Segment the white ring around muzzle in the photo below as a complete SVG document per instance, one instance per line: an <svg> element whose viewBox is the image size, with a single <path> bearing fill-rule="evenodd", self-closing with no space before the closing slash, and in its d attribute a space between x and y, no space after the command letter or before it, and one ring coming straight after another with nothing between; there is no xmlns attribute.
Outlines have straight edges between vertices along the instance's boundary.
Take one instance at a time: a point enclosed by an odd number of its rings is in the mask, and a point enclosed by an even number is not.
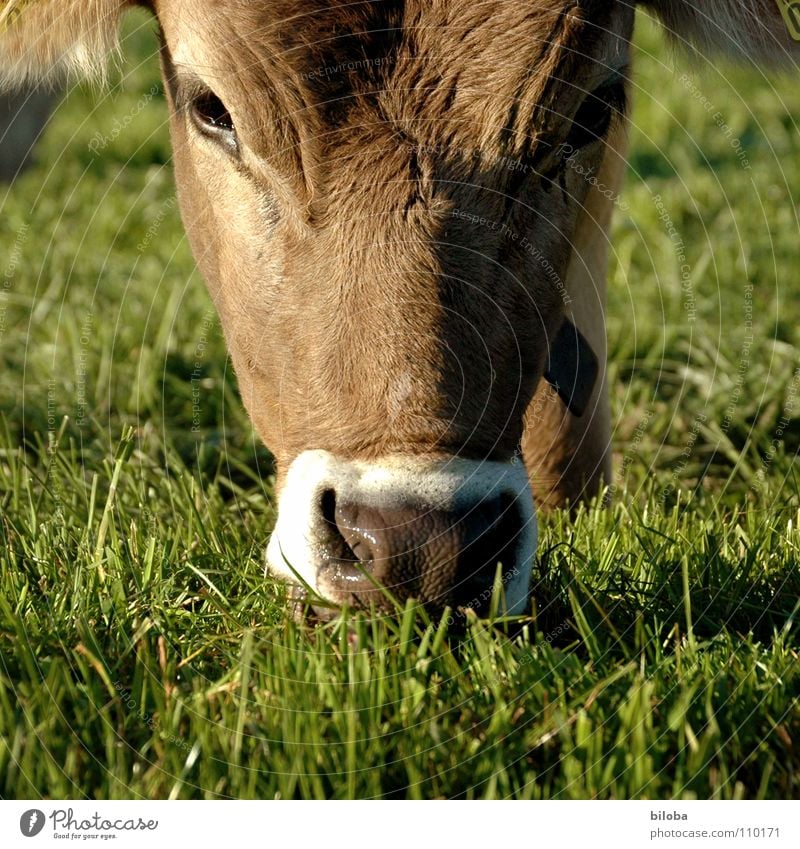
<svg viewBox="0 0 800 849"><path fill-rule="evenodd" d="M385 509L413 506L421 510L457 510L502 495L513 497L520 515L522 530L519 537L515 567L505 585L506 609L511 616L526 613L530 579L537 542L537 524L531 488L524 464L519 460L508 463L447 458L434 460L395 454L377 461L343 460L323 450L310 450L300 454L289 466L278 500L278 519L267 548L266 567L272 574L294 583L304 582L322 594L317 585L317 572L324 559L324 541L329 534L320 507L324 492L332 488L338 498Z"/></svg>

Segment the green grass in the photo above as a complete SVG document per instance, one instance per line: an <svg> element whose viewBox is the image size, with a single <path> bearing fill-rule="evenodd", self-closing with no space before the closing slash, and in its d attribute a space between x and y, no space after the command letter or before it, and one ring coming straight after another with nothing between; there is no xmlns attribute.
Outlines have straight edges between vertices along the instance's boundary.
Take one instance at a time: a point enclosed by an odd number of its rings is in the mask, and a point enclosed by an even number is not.
<svg viewBox="0 0 800 849"><path fill-rule="evenodd" d="M692 72L693 84L715 107L710 113L679 79L687 63L669 58L654 27L640 32L630 172L614 233L609 319L616 456L614 507L543 519L532 616L517 633L474 621L459 639L409 607L397 622L342 622L315 628L293 622L282 587L263 577L263 551L274 517L271 456L256 441L239 402L219 330L178 221L162 97L137 105L158 81L153 38L129 26L125 66L108 93L76 88L59 109L39 150L38 163L2 196L0 341L0 794L4 797L359 797L674 798L797 797L800 793L800 666L798 659L800 514L796 454L800 441L800 333L796 319L798 220L800 90L795 82L715 64ZM95 157L88 144L127 116L127 127ZM659 195L683 242L681 261L652 196ZM713 116L718 109L747 153L748 171ZM200 362L202 397L194 412L190 376Z"/></svg>

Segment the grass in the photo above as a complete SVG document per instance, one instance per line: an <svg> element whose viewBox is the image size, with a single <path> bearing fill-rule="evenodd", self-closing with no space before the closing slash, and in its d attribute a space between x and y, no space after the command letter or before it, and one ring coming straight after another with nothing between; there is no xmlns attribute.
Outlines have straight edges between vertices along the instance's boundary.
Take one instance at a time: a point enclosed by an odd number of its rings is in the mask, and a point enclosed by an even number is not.
<svg viewBox="0 0 800 849"><path fill-rule="evenodd" d="M716 64L697 69L669 56L655 27L640 30L630 170L614 232L609 319L616 464L613 507L543 520L532 615L517 631L473 620L459 639L409 606L395 622L350 620L315 628L293 622L282 587L263 577L263 551L274 517L272 464L241 409L219 329L178 222L154 41L143 16L129 25L124 66L108 93L75 88L59 108L39 149L38 163L2 196L4 284L0 310L0 796L19 798L403 797L520 798L783 798L800 796L800 666L798 656L800 515L796 455L800 443L797 243L800 140L794 118L800 106L796 82ZM89 145L99 132L107 144L95 155Z"/></svg>

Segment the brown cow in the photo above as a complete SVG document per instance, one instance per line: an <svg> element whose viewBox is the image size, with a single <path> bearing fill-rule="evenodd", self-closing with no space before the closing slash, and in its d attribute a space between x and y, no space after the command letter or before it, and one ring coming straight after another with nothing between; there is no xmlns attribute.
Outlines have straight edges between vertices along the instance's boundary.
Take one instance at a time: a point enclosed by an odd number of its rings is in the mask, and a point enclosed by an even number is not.
<svg viewBox="0 0 800 849"><path fill-rule="evenodd" d="M339 603L384 605L381 585L396 597L481 608L501 561L508 612L525 611L536 538L534 500L551 507L592 495L609 479L610 422L605 380L604 296L609 220L625 166L625 112L635 3L606 0L305 0L156 0L148 5L158 20L182 212L196 257L220 314L245 405L278 464L279 517L266 556L271 571ZM127 2L111 0L8 0L0 5L0 76L7 85L47 77L66 67L93 74L109 51ZM677 39L742 57L790 64L797 53L798 4L773 0L648 0Z"/></svg>

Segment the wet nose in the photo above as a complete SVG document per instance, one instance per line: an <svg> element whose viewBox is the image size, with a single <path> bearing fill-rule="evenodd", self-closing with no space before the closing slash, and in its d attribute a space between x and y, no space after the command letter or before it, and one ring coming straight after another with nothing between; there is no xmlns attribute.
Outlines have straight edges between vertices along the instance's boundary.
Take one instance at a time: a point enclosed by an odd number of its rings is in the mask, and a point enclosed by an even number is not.
<svg viewBox="0 0 800 849"><path fill-rule="evenodd" d="M277 521L267 549L266 564L269 572L337 605L368 606L374 602L378 609L393 613L391 598L401 602L412 596L433 610L446 604L484 611L491 600L491 590L499 562L503 565L501 606L511 614L524 614L528 606L531 572L537 544L536 514L527 473L523 463L438 456L391 455L369 460L342 458L319 448L300 453L285 471L279 493Z"/></svg>
<svg viewBox="0 0 800 849"><path fill-rule="evenodd" d="M336 489L330 488L323 493L321 507L324 522L329 530L318 581L332 590L337 597L356 607L373 605L386 609L390 596L400 602L412 596L433 610L449 605L455 608L470 607L480 613L488 609L499 563L504 584L519 574L518 552L524 521L512 495L501 494L453 509L435 509L409 505L377 506L337 496Z"/></svg>

